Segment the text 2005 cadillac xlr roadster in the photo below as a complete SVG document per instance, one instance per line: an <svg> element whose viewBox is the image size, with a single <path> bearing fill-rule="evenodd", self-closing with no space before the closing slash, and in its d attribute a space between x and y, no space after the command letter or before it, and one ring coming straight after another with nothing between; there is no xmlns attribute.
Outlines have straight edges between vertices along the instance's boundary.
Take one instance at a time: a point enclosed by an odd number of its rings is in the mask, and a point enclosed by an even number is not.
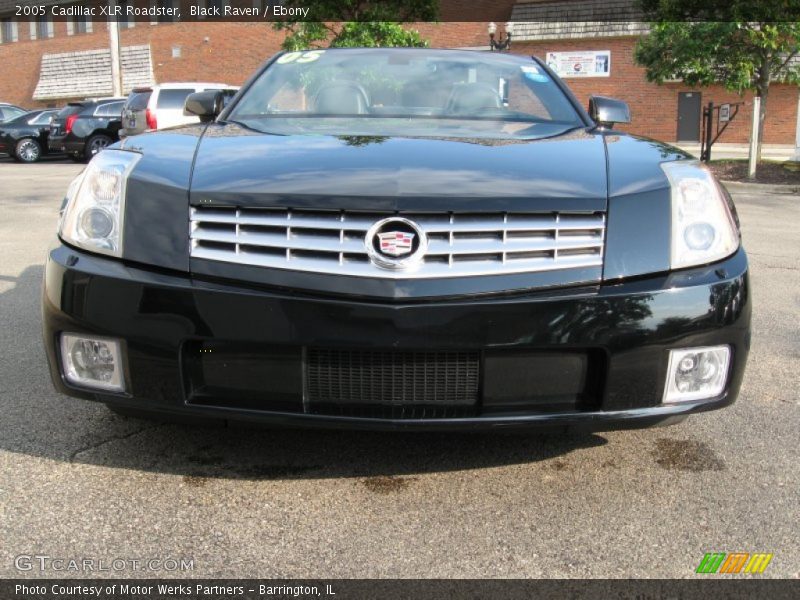
<svg viewBox="0 0 800 600"><path fill-rule="evenodd" d="M598 430L672 423L691 413L724 407L737 397L750 343L750 293L737 216L729 195L706 169L676 148L613 130L613 124L631 120L624 102L593 96L587 113L553 72L539 59L468 51L413 49L331 49L279 54L264 65L223 110L220 95L207 91L188 97L185 110L202 118L199 124L133 137L97 155L67 191L57 243L49 250L43 296L44 336L53 382L65 394L105 402L114 410L252 419L287 425L398 429L462 429L546 426L564 429Z"/></svg>

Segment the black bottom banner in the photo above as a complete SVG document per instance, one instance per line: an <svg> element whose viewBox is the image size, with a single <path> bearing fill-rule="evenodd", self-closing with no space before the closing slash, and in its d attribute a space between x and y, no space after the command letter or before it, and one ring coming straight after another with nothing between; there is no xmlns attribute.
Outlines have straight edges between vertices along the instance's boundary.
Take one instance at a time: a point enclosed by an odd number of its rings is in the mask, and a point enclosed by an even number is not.
<svg viewBox="0 0 800 600"><path fill-rule="evenodd" d="M329 600L413 598L440 598L448 600L459 598L537 598L666 600L693 599L792 599L800 597L800 580L736 579L713 579L671 580L417 580L260 580L256 579L234 580L154 580L74 579L0 580L0 597L4 600L86 600L91 599L114 600L199 600L323 598Z"/></svg>

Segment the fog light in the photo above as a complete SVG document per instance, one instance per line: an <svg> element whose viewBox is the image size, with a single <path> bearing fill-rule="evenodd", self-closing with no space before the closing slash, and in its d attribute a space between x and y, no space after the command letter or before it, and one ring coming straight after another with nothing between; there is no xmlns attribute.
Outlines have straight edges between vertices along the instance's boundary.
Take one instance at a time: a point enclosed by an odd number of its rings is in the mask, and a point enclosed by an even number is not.
<svg viewBox="0 0 800 600"><path fill-rule="evenodd" d="M111 339L94 337L86 337L63 333L61 337L61 358L64 375L69 382L79 385L94 388L113 391L124 391L122 372L120 341Z"/></svg>
<svg viewBox="0 0 800 600"><path fill-rule="evenodd" d="M670 355L663 403L690 401L716 397L722 393L726 382L730 357L730 346L718 346L671 350Z"/></svg>

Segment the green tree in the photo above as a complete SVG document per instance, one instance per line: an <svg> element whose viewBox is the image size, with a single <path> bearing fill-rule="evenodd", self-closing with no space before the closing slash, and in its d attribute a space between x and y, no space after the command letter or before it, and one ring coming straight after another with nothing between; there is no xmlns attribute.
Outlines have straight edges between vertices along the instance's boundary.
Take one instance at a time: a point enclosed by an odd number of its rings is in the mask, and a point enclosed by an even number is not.
<svg viewBox="0 0 800 600"><path fill-rule="evenodd" d="M651 32L638 41L634 54L636 62L645 67L648 80L661 84L666 80L681 79L690 86L706 86L717 83L740 94L750 89L761 98L759 135L756 160L760 159L770 82L800 83L800 64L794 60L800 51L800 0L675 0L639 0L639 4L650 22Z"/></svg>
<svg viewBox="0 0 800 600"><path fill-rule="evenodd" d="M420 21L433 21L437 18L438 0L295 0L283 3L285 7L296 6L310 9L308 14L325 21L296 21L290 20L275 22L272 26L277 30L285 30L289 32L282 45L284 49L291 51L313 48L336 47L393 47L397 46L424 47L428 44L416 30L406 29L402 24Z"/></svg>

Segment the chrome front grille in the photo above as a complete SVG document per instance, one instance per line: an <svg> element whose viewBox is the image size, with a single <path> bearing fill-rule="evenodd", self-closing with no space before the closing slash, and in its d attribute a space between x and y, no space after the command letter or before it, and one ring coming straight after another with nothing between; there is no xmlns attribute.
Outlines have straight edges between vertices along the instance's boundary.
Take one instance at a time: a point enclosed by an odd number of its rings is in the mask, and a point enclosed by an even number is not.
<svg viewBox="0 0 800 600"><path fill-rule="evenodd" d="M344 211L340 210L260 209L193 207L191 211L191 256L195 258L272 268L363 277L398 279L455 277L532 272L602 265L605 233L605 215L599 212L571 213L404 213ZM377 221L392 216L400 216L415 222L428 239L427 249L421 261L411 269L386 270L370 261L365 242L367 232Z"/></svg>

